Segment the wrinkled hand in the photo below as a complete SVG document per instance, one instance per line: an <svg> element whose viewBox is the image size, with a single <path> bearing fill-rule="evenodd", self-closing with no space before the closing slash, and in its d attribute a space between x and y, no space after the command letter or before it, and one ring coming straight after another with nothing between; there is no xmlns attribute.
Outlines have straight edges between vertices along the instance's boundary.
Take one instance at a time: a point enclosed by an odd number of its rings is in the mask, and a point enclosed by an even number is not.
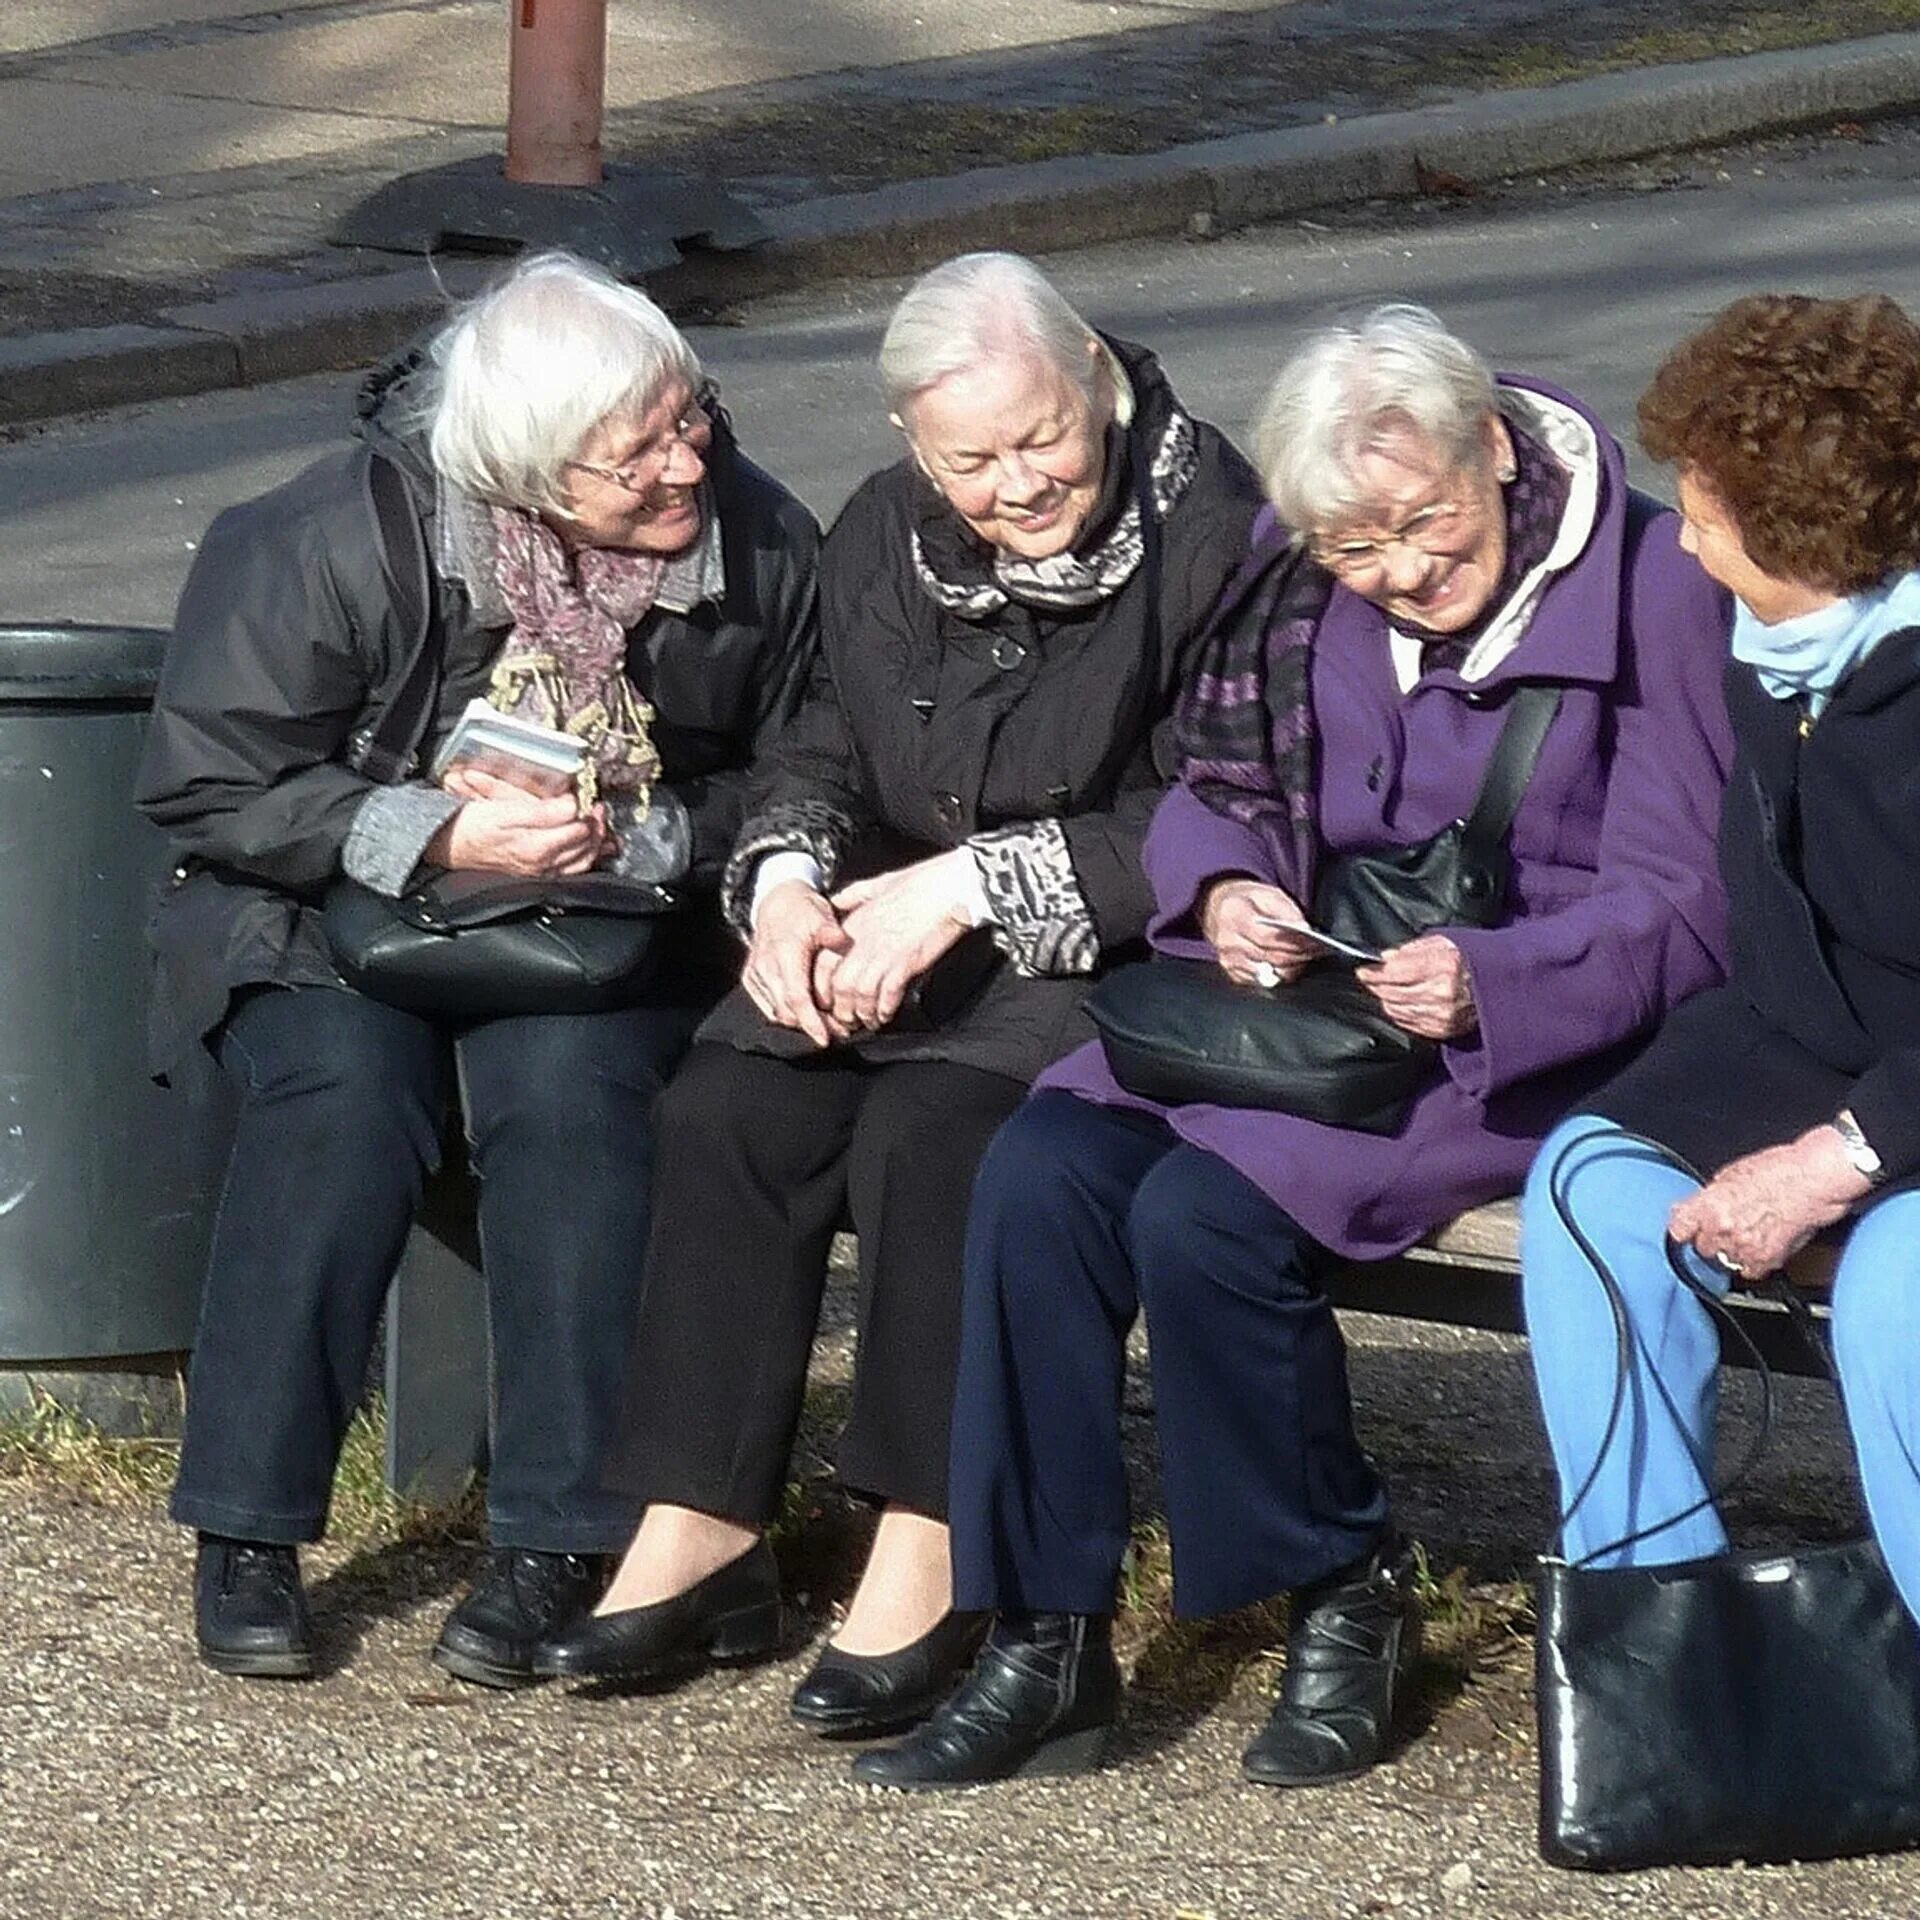
<svg viewBox="0 0 1920 1920"><path fill-rule="evenodd" d="M822 1048L848 1036L831 1021L814 991L815 967L820 958L844 953L851 943L827 897L802 880L791 880L774 887L760 901L742 974L742 986L759 1011L773 1023L800 1030Z"/></svg>
<svg viewBox="0 0 1920 1920"><path fill-rule="evenodd" d="M1823 1123L1785 1145L1768 1148L1727 1164L1699 1191L1673 1206L1667 1230L1674 1240L1690 1244L1706 1259L1738 1268L1741 1278L1756 1280L1776 1271L1819 1231L1839 1220L1871 1190L1869 1181L1850 1164L1836 1130Z"/></svg>
<svg viewBox="0 0 1920 1920"><path fill-rule="evenodd" d="M423 857L432 864L451 869L489 869L536 879L580 875L617 852L617 841L601 804L582 813L573 794L543 798L507 781L470 769L449 776L445 789L463 803L434 836Z"/></svg>
<svg viewBox="0 0 1920 1920"><path fill-rule="evenodd" d="M1305 916L1291 896L1280 887L1246 878L1230 878L1213 883L1203 898L1198 916L1201 930L1229 977L1244 985L1263 984L1255 975L1262 965L1271 967L1283 984L1294 980L1318 951L1312 944L1286 932L1285 927L1305 925Z"/></svg>
<svg viewBox="0 0 1920 1920"><path fill-rule="evenodd" d="M972 927L969 904L977 888L977 872L970 849L962 846L903 868L846 886L832 897L851 943L848 950L815 968L815 990L838 1023L852 1030L882 1028L893 1019L908 988Z"/></svg>
<svg viewBox="0 0 1920 1920"><path fill-rule="evenodd" d="M1465 959L1456 945L1444 935L1428 934L1387 951L1379 964L1356 968L1357 976L1397 1027L1420 1038L1441 1042L1465 1037L1477 1029L1478 1018Z"/></svg>

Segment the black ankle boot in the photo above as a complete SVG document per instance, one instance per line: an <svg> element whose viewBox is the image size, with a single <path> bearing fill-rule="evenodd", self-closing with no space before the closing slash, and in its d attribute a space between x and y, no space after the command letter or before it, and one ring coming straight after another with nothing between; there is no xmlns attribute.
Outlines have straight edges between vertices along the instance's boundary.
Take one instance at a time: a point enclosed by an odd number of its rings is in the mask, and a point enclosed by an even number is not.
<svg viewBox="0 0 1920 1920"><path fill-rule="evenodd" d="M999 1615L967 1680L919 1729L893 1748L868 1751L852 1763L856 1781L912 1791L964 1786L1012 1777L1085 1771L1096 1765L1118 1712L1120 1681L1110 1642L1108 1616L1055 1613L1017 1613Z"/></svg>
<svg viewBox="0 0 1920 1920"><path fill-rule="evenodd" d="M430 1657L435 1665L463 1680L500 1689L526 1686L542 1678L533 1667L534 1648L543 1641L570 1629L586 1616L606 1586L606 1563L602 1556L497 1548L491 1551L487 1570L445 1621Z"/></svg>
<svg viewBox="0 0 1920 1920"><path fill-rule="evenodd" d="M196 1632L200 1659L219 1672L240 1677L307 1678L314 1670L311 1623L299 1572L297 1550L291 1545L250 1541L203 1533L198 1536L195 1578Z"/></svg>
<svg viewBox="0 0 1920 1920"><path fill-rule="evenodd" d="M1266 1728L1246 1750L1243 1762L1247 1777L1260 1784L1295 1788L1356 1778L1379 1762L1391 1729L1396 1699L1418 1656L1421 1620L1413 1591L1414 1557L1410 1546L1395 1539L1361 1562L1295 1594L1281 1694Z"/></svg>

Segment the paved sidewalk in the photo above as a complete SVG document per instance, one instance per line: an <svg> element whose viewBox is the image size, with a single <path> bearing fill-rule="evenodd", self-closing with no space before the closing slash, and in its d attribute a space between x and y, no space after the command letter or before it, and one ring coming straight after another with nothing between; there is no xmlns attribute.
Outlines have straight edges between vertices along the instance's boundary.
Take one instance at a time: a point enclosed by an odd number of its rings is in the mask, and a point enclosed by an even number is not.
<svg viewBox="0 0 1920 1920"><path fill-rule="evenodd" d="M1416 190L1416 165L1472 180L1738 135L1763 126L1866 116L1920 100L1920 47L1915 0L1726 0L1677 30L1667 0L1353 0L917 0L614 0L608 90L610 156L723 180L774 226L772 246L669 270L658 290L688 312L841 274L902 272L949 249L1000 240L1034 249L1193 226L1199 231L1330 202ZM441 295L397 257L326 244L338 216L396 174L501 148L506 34L496 0L19 0L0 17L0 421L267 379L368 358L411 329Z"/></svg>

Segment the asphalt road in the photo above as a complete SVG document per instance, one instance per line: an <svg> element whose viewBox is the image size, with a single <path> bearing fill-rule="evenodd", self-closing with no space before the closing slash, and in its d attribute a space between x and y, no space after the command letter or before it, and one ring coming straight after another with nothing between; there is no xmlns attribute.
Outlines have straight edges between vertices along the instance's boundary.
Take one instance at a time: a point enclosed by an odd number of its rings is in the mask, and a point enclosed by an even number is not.
<svg viewBox="0 0 1920 1920"><path fill-rule="evenodd" d="M1920 304L1920 137L1900 126L1864 146L1852 141L1775 142L1658 170L1637 168L1582 186L1520 184L1485 201L1359 210L1334 222L1261 228L1214 241L1126 245L1055 257L1050 265L1069 294L1097 323L1156 347L1189 405L1237 434L1252 414L1292 331L1331 310L1399 297L1426 301L1499 364L1561 380L1625 429L1638 391L1665 348L1727 299L1754 289L1882 290ZM221 505L281 480L343 431L352 379L341 375L149 406L22 431L0 451L0 617L164 621L203 525ZM721 381L748 449L826 516L896 445L879 400L872 359L895 285L859 283L745 308L734 325L695 330L698 348Z"/></svg>

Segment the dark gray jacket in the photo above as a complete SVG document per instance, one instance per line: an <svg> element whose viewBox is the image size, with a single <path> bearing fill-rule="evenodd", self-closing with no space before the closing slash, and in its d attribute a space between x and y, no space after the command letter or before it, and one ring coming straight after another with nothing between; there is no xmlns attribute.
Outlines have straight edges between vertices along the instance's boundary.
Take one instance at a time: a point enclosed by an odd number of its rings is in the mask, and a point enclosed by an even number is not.
<svg viewBox="0 0 1920 1920"><path fill-rule="evenodd" d="M807 705L768 761L765 796L748 821L728 873L726 908L742 931L760 857L783 849L809 852L832 881L895 867L966 842L975 850L1004 961L963 1013L934 1032L889 1031L854 1043L868 1059L946 1059L1027 1080L1091 1032L1077 1010L1093 972L1139 947L1153 901L1138 858L1145 827L1172 772L1170 719L1213 604L1242 558L1262 494L1251 466L1215 428L1184 415L1150 352L1113 340L1136 393L1136 416L1109 463L1108 496L1085 545L1096 545L1143 492L1154 522L1146 554L1120 587L1091 605L1047 612L1019 602L959 605L982 578L963 527L909 460L874 475L856 492L829 534L822 557L822 645ZM752 1050L801 1055L812 1044L762 1020L740 992L718 1009L703 1034Z"/></svg>
<svg viewBox="0 0 1920 1920"><path fill-rule="evenodd" d="M440 647L440 683L421 758L486 681L510 625L445 570L436 533L441 502L421 444L403 428L416 361L409 356L374 376L361 395L360 445L325 457L279 488L221 513L203 540L183 593L162 674L137 795L142 810L172 837L179 859L149 924L156 961L150 1037L153 1070L163 1075L221 1023L233 990L247 984L337 984L315 912L375 781L349 763L352 742L385 711L421 638ZM627 672L653 708L664 783L686 806L692 833L691 885L712 890L744 816L751 765L794 712L816 652L818 526L805 506L739 453L722 416L708 463L724 562L724 586L682 614L657 605L631 633ZM405 555L386 552L371 499L370 470L376 456L397 467L420 538ZM390 579L397 567L413 574L400 593Z"/></svg>

